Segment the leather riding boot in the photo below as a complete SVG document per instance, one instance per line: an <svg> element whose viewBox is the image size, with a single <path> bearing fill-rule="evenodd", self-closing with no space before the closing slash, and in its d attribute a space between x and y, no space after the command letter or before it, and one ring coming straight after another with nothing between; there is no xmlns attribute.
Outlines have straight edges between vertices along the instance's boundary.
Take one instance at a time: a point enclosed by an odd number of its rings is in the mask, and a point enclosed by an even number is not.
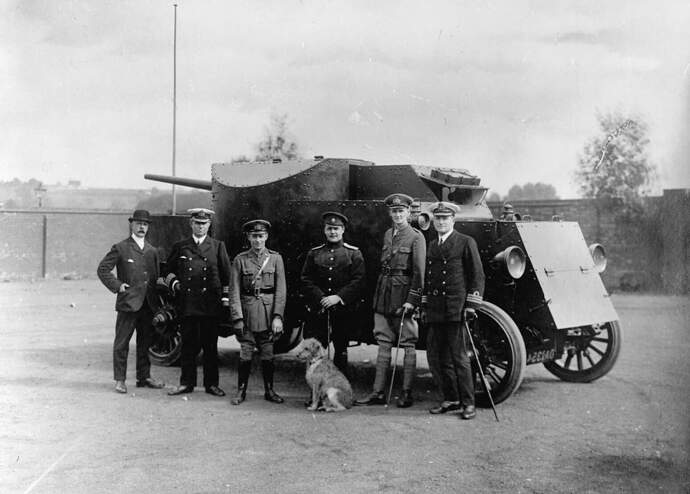
<svg viewBox="0 0 690 494"><path fill-rule="evenodd" d="M375 378L373 389L374 392L382 393L385 387L391 360L391 346L383 342L378 347Z"/></svg>
<svg viewBox="0 0 690 494"><path fill-rule="evenodd" d="M411 347L404 347L403 374L403 390L411 390L413 386L413 382L416 370L416 352L415 348Z"/></svg>
<svg viewBox="0 0 690 494"><path fill-rule="evenodd" d="M251 369L251 360L244 361L240 359L238 367L238 388L236 396L230 401L234 405L238 405L245 401L246 397L246 393L248 381Z"/></svg>
<svg viewBox="0 0 690 494"><path fill-rule="evenodd" d="M273 387L274 364L272 360L262 360L262 371L264 383L265 391L264 398L268 401L275 403L283 403L284 399L274 392Z"/></svg>

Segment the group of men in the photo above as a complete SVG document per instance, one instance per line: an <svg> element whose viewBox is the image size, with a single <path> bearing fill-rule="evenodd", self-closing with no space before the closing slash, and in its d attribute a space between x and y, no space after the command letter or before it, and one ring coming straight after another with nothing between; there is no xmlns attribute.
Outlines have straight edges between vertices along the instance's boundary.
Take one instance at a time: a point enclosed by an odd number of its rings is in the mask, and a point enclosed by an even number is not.
<svg viewBox="0 0 690 494"><path fill-rule="evenodd" d="M204 208L189 210L192 235L174 244L160 274L158 251L145 240L151 218L147 211L137 209L130 219L130 237L114 245L98 266L98 277L116 296L117 319L113 352L115 391L126 394L126 367L129 342L135 329L137 333L137 386L162 388L165 384L150 377L148 350L153 337L152 315L159 305L157 290L163 287L175 296L181 324L181 375L179 385L168 392L171 396L192 392L197 382L196 355L203 349L203 382L206 392L215 396L226 395L219 385L217 353L218 323L231 323L240 346L237 393L230 402L237 406L245 400L253 353L258 350L264 382L264 399L278 404L285 400L273 390L273 342L282 335L287 286L282 255L265 247L272 225L264 219L249 220L242 228L251 247L230 260L223 242L207 236L213 212ZM430 210L438 237L427 243L423 234L409 224L412 197L396 192L385 199L393 225L384 233L380 271L373 296L374 336L379 347L372 393L354 403L361 405L387 405L385 388L394 346L404 350L402 391L396 405L405 409L413 404L412 386L416 367L416 347L419 331L417 318L428 327L427 354L430 369L444 400L428 411L435 415L457 410L462 419L475 418L474 383L468 352L466 322L476 318L475 309L482 302L484 275L475 240L454 230L454 218L460 209L454 203L436 202ZM343 241L349 218L338 212L325 212L322 216L325 243L308 251L301 272L299 289L308 307L303 337L315 337L326 347L333 344L335 365L347 375L347 352L349 330L365 291L365 261L360 249Z"/></svg>

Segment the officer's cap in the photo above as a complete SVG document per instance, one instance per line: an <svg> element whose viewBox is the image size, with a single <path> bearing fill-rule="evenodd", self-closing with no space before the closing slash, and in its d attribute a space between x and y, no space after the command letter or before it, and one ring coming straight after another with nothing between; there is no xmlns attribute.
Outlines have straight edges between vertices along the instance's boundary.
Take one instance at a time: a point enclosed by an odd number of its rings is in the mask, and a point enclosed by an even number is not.
<svg viewBox="0 0 690 494"><path fill-rule="evenodd" d="M193 208L186 211L191 214L191 219L197 222L202 223L207 223L211 221L212 215L215 215L214 211L204 208Z"/></svg>
<svg viewBox="0 0 690 494"><path fill-rule="evenodd" d="M322 214L322 218L324 225L337 226L341 226L345 227L349 221L347 217L341 213L335 212L326 212Z"/></svg>
<svg viewBox="0 0 690 494"><path fill-rule="evenodd" d="M440 201L442 202L435 203L429 208L429 213L434 216L454 216L461 210L458 206L452 203L448 202Z"/></svg>
<svg viewBox="0 0 690 494"><path fill-rule="evenodd" d="M242 230L246 233L266 233L270 230L271 226L270 222L260 219L248 221L242 225Z"/></svg>
<svg viewBox="0 0 690 494"><path fill-rule="evenodd" d="M142 210L135 210L130 218L128 219L130 223L134 221L150 223L151 221L150 215L149 211L141 209Z"/></svg>
<svg viewBox="0 0 690 494"><path fill-rule="evenodd" d="M410 208L411 204L414 202L413 198L405 194L399 193L395 193L388 196L384 199L384 203L390 208Z"/></svg>

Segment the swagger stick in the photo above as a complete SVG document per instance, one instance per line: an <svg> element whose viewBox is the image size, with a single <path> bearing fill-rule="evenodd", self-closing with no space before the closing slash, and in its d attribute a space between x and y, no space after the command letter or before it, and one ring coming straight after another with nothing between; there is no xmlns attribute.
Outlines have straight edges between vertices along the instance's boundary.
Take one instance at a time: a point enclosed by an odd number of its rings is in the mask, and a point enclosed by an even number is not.
<svg viewBox="0 0 690 494"><path fill-rule="evenodd" d="M330 352L331 341L332 335L332 329L330 317L330 309L326 309L327 319L327 355L329 360L331 359Z"/></svg>
<svg viewBox="0 0 690 494"><path fill-rule="evenodd" d="M467 322L465 318L463 318L463 322L468 335L470 341L477 366L479 370L483 386L489 398L491 406L497 422L499 422L499 419L489 387L487 383L477 351Z"/></svg>
<svg viewBox="0 0 690 494"><path fill-rule="evenodd" d="M389 405L391 397L397 365L397 362L400 345L402 331L405 315L408 308L404 307L402 312L401 319L397 341L395 355L393 365L394 363L389 389L386 400L385 408L387 409Z"/></svg>

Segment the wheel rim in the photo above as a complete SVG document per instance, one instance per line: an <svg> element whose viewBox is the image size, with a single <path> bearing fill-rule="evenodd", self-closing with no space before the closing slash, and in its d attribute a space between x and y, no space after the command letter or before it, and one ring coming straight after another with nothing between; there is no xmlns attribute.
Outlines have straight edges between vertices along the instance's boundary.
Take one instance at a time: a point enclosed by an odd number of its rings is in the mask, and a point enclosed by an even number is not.
<svg viewBox="0 0 690 494"><path fill-rule="evenodd" d="M569 329L566 336L563 353L560 358L548 363L547 368L566 376L575 376L593 374L610 364L611 359L615 357L614 352L618 350L617 334L611 323L600 324L582 328Z"/></svg>
<svg viewBox="0 0 690 494"><path fill-rule="evenodd" d="M154 343L150 346L149 351L152 357L162 360L168 359L174 356L179 352L181 341L181 336L179 331L176 327L174 330L167 330L161 333L154 332Z"/></svg>
<svg viewBox="0 0 690 494"><path fill-rule="evenodd" d="M484 306L478 309L479 320L472 332L474 342L486 381L490 390L494 402L498 403L508 398L519 386L524 368L524 350L520 351L522 347L519 332L511 338L510 329L504 327L504 322L495 314ZM482 404L488 404L489 400L483 385L475 359L472 359L473 373L477 376L476 389L476 400Z"/></svg>

